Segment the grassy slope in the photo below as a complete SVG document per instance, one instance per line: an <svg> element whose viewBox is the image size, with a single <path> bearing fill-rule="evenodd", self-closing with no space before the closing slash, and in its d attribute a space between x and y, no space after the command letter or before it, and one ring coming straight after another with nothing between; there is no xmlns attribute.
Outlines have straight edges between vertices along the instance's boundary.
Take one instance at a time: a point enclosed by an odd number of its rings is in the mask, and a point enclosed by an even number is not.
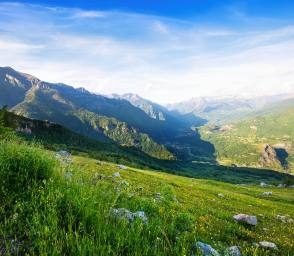
<svg viewBox="0 0 294 256"><path fill-rule="evenodd" d="M61 165L52 159L51 153L38 148L6 142L0 146L0 177L8 177L2 173L13 174L14 180L5 180L5 190L1 189L0 193L7 192L1 197L0 214L5 217L0 219L0 241L14 239L22 243L21 248L31 255L45 255L49 253L55 255L189 255L192 243L199 240L212 244L221 253L228 245L241 245L243 255L277 255L277 253L256 248L252 243L265 240L275 242L279 248L278 255L290 255L293 251L293 231L294 223L286 224L277 220L275 214L294 216L294 199L292 189L269 188L273 193L273 197L263 198L260 194L269 189L252 186L240 186L208 180L187 178L163 173L132 168L121 170L116 165L84 157L74 157L71 165ZM109 209L123 207L133 211L144 210L148 217L148 225L138 221L129 225L126 221L116 221L111 216ZM233 221L232 216L240 212L259 216L257 227L244 226ZM118 171L122 174L120 178L107 178ZM120 180L126 180L130 186L119 186ZM161 193L161 201L155 201L156 193ZM217 193L223 193L225 198L218 198ZM98 179L98 175L104 174L106 178ZM21 186L26 180L30 186Z"/></svg>
<svg viewBox="0 0 294 256"><path fill-rule="evenodd" d="M285 144L287 147L287 151L289 155L287 159L289 166L289 173L294 171L294 121L294 107L285 107L287 108L277 112L273 110L260 113L258 116L248 118L239 122L233 123L233 128L226 131L211 131L209 126L203 127L201 131L202 138L209 141L214 144L217 154L217 159L223 164L230 164L234 163L240 165L250 166L254 167L259 165L260 152L263 144L267 143L271 145L280 144ZM277 169L283 170L282 166L271 166Z"/></svg>

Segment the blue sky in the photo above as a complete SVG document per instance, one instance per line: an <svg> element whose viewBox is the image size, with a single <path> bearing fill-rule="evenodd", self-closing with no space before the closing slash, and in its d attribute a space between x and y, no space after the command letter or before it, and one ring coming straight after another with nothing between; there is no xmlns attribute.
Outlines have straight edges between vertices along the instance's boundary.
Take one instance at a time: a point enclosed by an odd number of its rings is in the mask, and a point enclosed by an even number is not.
<svg viewBox="0 0 294 256"><path fill-rule="evenodd" d="M13 67L22 71L33 74L44 80L67 83L77 87L83 86L91 91L104 94L117 93L121 94L131 92L161 103L174 102L201 96L255 96L267 94L285 93L294 92L294 1L259 0L237 1L188 0L160 1L156 0L140 1L103 0L97 1L48 1L0 2L0 65Z"/></svg>

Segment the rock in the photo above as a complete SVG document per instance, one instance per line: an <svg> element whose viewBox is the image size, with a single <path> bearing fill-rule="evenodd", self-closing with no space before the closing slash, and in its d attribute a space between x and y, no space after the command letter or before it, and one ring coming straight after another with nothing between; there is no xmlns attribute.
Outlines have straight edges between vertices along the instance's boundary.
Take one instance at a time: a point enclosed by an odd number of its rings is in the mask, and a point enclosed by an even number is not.
<svg viewBox="0 0 294 256"><path fill-rule="evenodd" d="M161 193L156 193L155 201L159 201L157 202L161 201L162 197L161 198Z"/></svg>
<svg viewBox="0 0 294 256"><path fill-rule="evenodd" d="M114 217L118 219L125 219L129 222L133 222L134 221L134 217L132 212L124 208L117 208L119 209L114 209L112 210L113 214Z"/></svg>
<svg viewBox="0 0 294 256"><path fill-rule="evenodd" d="M129 186L129 182L125 181L127 180L122 180L120 184L123 186Z"/></svg>
<svg viewBox="0 0 294 256"><path fill-rule="evenodd" d="M197 248L201 251L203 256L220 256L220 255L213 247L208 244L203 243L199 241L195 243L192 247L192 254L190 254L194 256Z"/></svg>
<svg viewBox="0 0 294 256"><path fill-rule="evenodd" d="M278 184L278 186L276 187L281 188L285 188L286 186L286 184Z"/></svg>
<svg viewBox="0 0 294 256"><path fill-rule="evenodd" d="M290 185L290 186L287 187L289 188L294 188L294 185Z"/></svg>
<svg viewBox="0 0 294 256"><path fill-rule="evenodd" d="M218 197L223 198L224 198L224 196L221 192L220 194L219 192Z"/></svg>
<svg viewBox="0 0 294 256"><path fill-rule="evenodd" d="M64 150L59 150L61 151L56 152L56 158L65 164L70 164L72 162L71 155L70 153Z"/></svg>
<svg viewBox="0 0 294 256"><path fill-rule="evenodd" d="M124 165L120 164L116 166L120 169L126 170L128 168Z"/></svg>
<svg viewBox="0 0 294 256"><path fill-rule="evenodd" d="M116 178L120 177L120 173L119 172L115 172L112 176L112 177Z"/></svg>
<svg viewBox="0 0 294 256"><path fill-rule="evenodd" d="M270 191L266 192L264 192L263 191L262 196L271 196L272 194L272 192Z"/></svg>
<svg viewBox="0 0 294 256"><path fill-rule="evenodd" d="M230 247L225 250L225 254L223 255L228 256L242 256L240 249L240 247L236 246L232 246Z"/></svg>
<svg viewBox="0 0 294 256"><path fill-rule="evenodd" d="M134 221L135 219L139 219L146 224L148 221L148 219L144 211L140 211L134 212L134 213L127 209L123 208L119 208L117 209L112 209L113 216L118 219L124 219L128 221L130 223Z"/></svg>
<svg viewBox="0 0 294 256"><path fill-rule="evenodd" d="M279 165L280 163L277 157L276 151L275 150L271 145L267 144L266 143L263 147L261 154L260 161L259 161L262 167L269 167L273 165Z"/></svg>
<svg viewBox="0 0 294 256"><path fill-rule="evenodd" d="M238 222L240 222L255 226L256 224L257 226L257 220L256 216L244 214L236 214L238 215L234 215L233 218L235 220Z"/></svg>
<svg viewBox="0 0 294 256"><path fill-rule="evenodd" d="M277 215L276 218L282 222L285 223L293 223L294 222L293 219L286 216L281 215Z"/></svg>
<svg viewBox="0 0 294 256"><path fill-rule="evenodd" d="M278 249L276 245L277 244L271 243L273 242L261 241L263 242L259 242L259 246L263 248L268 249L276 250Z"/></svg>
<svg viewBox="0 0 294 256"><path fill-rule="evenodd" d="M260 186L262 187L266 187L268 185L264 182L260 182Z"/></svg>

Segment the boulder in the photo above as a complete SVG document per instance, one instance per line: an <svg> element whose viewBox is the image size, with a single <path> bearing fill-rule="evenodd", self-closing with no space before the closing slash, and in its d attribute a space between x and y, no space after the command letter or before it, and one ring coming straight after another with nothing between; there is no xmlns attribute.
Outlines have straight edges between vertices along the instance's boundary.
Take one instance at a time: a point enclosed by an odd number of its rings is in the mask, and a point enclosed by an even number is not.
<svg viewBox="0 0 294 256"><path fill-rule="evenodd" d="M238 222L244 223L255 226L257 225L257 220L256 216L244 214L236 214L238 215L234 215L233 218L235 220Z"/></svg>
<svg viewBox="0 0 294 256"><path fill-rule="evenodd" d="M272 192L270 191L266 191L268 192L264 192L263 191L262 196L271 196L272 194Z"/></svg>
<svg viewBox="0 0 294 256"><path fill-rule="evenodd" d="M119 164L118 167L120 169L126 170L127 168L125 165Z"/></svg>
<svg viewBox="0 0 294 256"><path fill-rule="evenodd" d="M224 198L224 194L220 193L219 192L218 197L223 198Z"/></svg>
<svg viewBox="0 0 294 256"><path fill-rule="evenodd" d="M192 247L192 254L190 254L194 256L197 249L201 252L203 256L220 256L220 255L213 247L208 244L203 243L199 241L195 243Z"/></svg>
<svg viewBox="0 0 294 256"><path fill-rule="evenodd" d="M266 241L261 241L263 242L259 242L259 246L263 248L268 249L277 250L277 247L275 243L270 242Z"/></svg>
<svg viewBox="0 0 294 256"><path fill-rule="evenodd" d="M148 219L144 211L140 211L132 212L130 210L123 208L120 208L116 209L112 209L112 213L114 218L119 219L124 219L128 221L130 223L134 221L135 219L139 219L144 223L146 224L148 221Z"/></svg>
<svg viewBox="0 0 294 256"><path fill-rule="evenodd" d="M240 253L240 248L237 246L232 246L230 247L225 250L225 254L223 255L228 256L242 256L241 251Z"/></svg>
<svg viewBox="0 0 294 256"><path fill-rule="evenodd" d="M294 222L292 218L285 216L281 215L277 215L276 218L282 222L285 223L293 223Z"/></svg>
<svg viewBox="0 0 294 256"><path fill-rule="evenodd" d="M264 182L260 182L260 186L262 187L266 187L268 185Z"/></svg>
<svg viewBox="0 0 294 256"><path fill-rule="evenodd" d="M115 172L112 176L112 177L116 178L120 177L120 173L119 172Z"/></svg>
<svg viewBox="0 0 294 256"><path fill-rule="evenodd" d="M276 187L281 188L285 188L286 186L286 184L278 184L278 186Z"/></svg>
<svg viewBox="0 0 294 256"><path fill-rule="evenodd" d="M134 217L132 213L132 212L127 209L123 208L120 208L116 209L112 209L113 216L118 219L124 219L128 221L128 222L132 222L134 221Z"/></svg>

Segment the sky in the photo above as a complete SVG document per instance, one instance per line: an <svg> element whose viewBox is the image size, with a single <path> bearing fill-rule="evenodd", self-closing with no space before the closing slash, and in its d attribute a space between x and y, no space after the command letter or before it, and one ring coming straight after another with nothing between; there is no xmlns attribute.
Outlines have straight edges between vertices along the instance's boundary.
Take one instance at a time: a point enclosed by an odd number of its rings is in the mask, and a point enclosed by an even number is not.
<svg viewBox="0 0 294 256"><path fill-rule="evenodd" d="M115 94L134 93L161 104L177 102L203 96L224 97L231 96L248 97L286 93L294 93L294 1L290 0L221 0L143 0L139 1L129 0L95 0L81 1L34 0L14 2L0 1L0 66L10 66L20 71L31 74L45 81L66 83L75 87L83 87L90 91L101 94Z"/></svg>

